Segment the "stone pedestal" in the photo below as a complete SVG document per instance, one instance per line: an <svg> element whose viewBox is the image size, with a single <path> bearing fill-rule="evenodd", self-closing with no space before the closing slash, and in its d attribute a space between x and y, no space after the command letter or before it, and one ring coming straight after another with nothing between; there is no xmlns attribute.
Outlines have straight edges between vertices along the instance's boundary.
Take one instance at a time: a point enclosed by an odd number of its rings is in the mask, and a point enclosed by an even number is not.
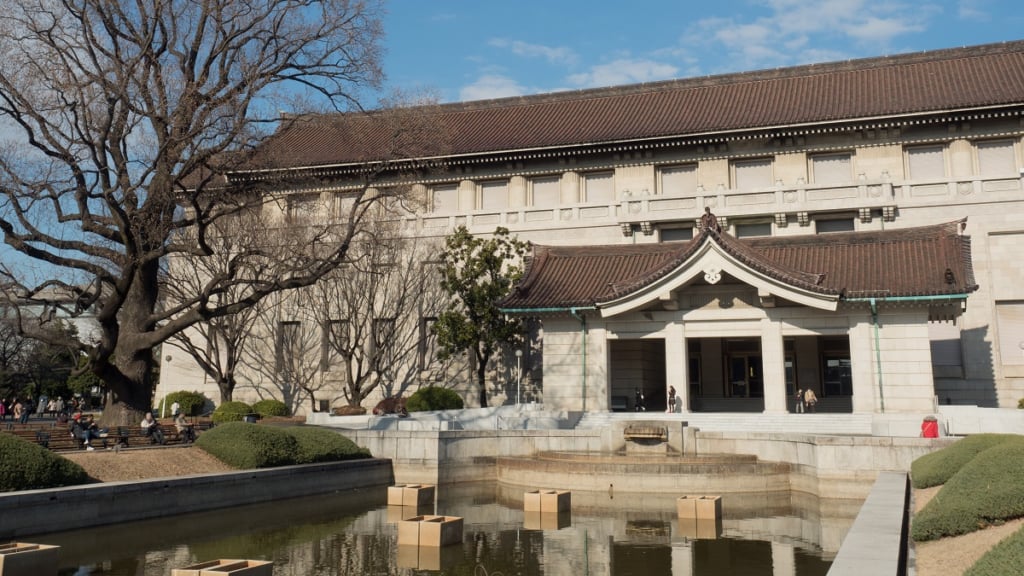
<svg viewBox="0 0 1024 576"><path fill-rule="evenodd" d="M412 517L398 523L398 546L417 546L438 547L461 543L463 535L463 517L425 515Z"/></svg>
<svg viewBox="0 0 1024 576"><path fill-rule="evenodd" d="M58 564L59 547L50 545L15 542L11 543L0 544L0 576L56 576Z"/></svg>
<svg viewBox="0 0 1024 576"><path fill-rule="evenodd" d="M406 485L399 485L388 487L387 502L389 506L407 506L422 507L432 505L434 501L435 493L435 488L433 485L411 484Z"/></svg>
<svg viewBox="0 0 1024 576"><path fill-rule="evenodd" d="M524 514L523 528L530 530L559 530L571 526L571 512L567 511L561 512L526 511Z"/></svg>
<svg viewBox="0 0 1024 576"><path fill-rule="evenodd" d="M238 576L273 576L273 563L269 561L226 559L218 559L172 570L171 576L223 576L227 575Z"/></svg>
<svg viewBox="0 0 1024 576"><path fill-rule="evenodd" d="M537 512L552 513L567 512L571 511L571 492L562 490L539 490L524 493L524 512Z"/></svg>
<svg viewBox="0 0 1024 576"><path fill-rule="evenodd" d="M387 507L386 518L388 523L396 523L414 517L432 514L433 510L432 506L419 507L415 506L403 506L389 505Z"/></svg>

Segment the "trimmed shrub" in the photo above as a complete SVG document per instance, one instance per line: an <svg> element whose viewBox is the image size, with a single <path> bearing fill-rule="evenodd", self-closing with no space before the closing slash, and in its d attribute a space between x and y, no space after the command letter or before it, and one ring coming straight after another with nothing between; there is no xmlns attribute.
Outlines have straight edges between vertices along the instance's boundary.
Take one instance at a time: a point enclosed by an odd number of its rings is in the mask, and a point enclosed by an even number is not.
<svg viewBox="0 0 1024 576"><path fill-rule="evenodd" d="M288 406L279 400L273 399L265 399L257 402L252 405L252 410L262 417L283 416L289 416L289 411Z"/></svg>
<svg viewBox="0 0 1024 576"><path fill-rule="evenodd" d="M1018 409L1024 409L1024 398L1023 398L1018 401Z"/></svg>
<svg viewBox="0 0 1024 576"><path fill-rule="evenodd" d="M930 540L972 532L1004 520L1024 516L1024 483L1019 482L1020 471L1024 463L1024 437L1017 436L982 452L972 459L947 481L937 494L914 517L912 528L913 538L918 541Z"/></svg>
<svg viewBox="0 0 1024 576"><path fill-rule="evenodd" d="M979 434L966 437L947 447L916 459L912 464L911 469L913 487L920 489L944 484L966 464L983 451L998 445L1010 439L1020 438L1020 436L1007 434Z"/></svg>
<svg viewBox="0 0 1024 576"><path fill-rule="evenodd" d="M294 459L296 464L300 464L358 459L371 457L369 451L358 446L350 439L336 432L322 428L309 426L296 426L283 429L297 441L297 451Z"/></svg>
<svg viewBox="0 0 1024 576"><path fill-rule="evenodd" d="M964 572L964 576L1001 576L1011 574L1024 574L1024 530L1019 530L1012 535L1002 541L982 556L974 565Z"/></svg>
<svg viewBox="0 0 1024 576"><path fill-rule="evenodd" d="M253 409L249 404L239 401L230 401L223 403L215 409L211 417L213 421L218 424L230 422L238 422L243 420L245 415L254 413Z"/></svg>
<svg viewBox="0 0 1024 576"><path fill-rule="evenodd" d="M78 464L59 456L47 449L11 434L0 433L0 453L3 457L0 467L0 492L51 488L84 484L90 482L88 475Z"/></svg>
<svg viewBox="0 0 1024 576"><path fill-rule="evenodd" d="M297 448L297 441L281 427L263 426L240 422L228 422L207 430L197 438L196 445L228 465L241 469L265 468L293 464Z"/></svg>
<svg viewBox="0 0 1024 576"><path fill-rule="evenodd" d="M418 411L428 411L458 409L464 408L464 403L462 398L454 391L450 389L430 386L421 388L418 390L407 400L406 405L407 410L411 412Z"/></svg>
<svg viewBox="0 0 1024 576"><path fill-rule="evenodd" d="M165 398L164 404L169 412L171 406L176 402L179 404L181 413L187 416L198 416L201 412L203 407L209 400L201 393L194 391L177 391L169 393Z"/></svg>

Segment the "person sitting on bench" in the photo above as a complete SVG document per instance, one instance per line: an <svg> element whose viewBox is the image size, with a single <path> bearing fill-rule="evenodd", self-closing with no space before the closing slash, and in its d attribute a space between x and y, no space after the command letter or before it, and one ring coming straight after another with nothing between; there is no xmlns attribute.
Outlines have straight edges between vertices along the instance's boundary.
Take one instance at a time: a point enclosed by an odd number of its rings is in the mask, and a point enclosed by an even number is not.
<svg viewBox="0 0 1024 576"><path fill-rule="evenodd" d="M156 443L161 445L165 444L165 438L158 422L154 418L152 412L147 412L140 425L142 429L144 436L150 437L152 443Z"/></svg>
<svg viewBox="0 0 1024 576"><path fill-rule="evenodd" d="M178 437L185 443L190 443L195 441L196 436L194 428L192 424L188 422L183 413L179 412L174 416L174 424L178 434Z"/></svg>

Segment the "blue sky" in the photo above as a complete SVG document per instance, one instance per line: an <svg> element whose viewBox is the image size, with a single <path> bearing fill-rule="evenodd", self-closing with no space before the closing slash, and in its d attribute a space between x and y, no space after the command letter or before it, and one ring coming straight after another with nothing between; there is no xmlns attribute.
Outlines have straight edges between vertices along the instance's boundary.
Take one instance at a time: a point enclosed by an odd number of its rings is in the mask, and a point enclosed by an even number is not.
<svg viewBox="0 0 1024 576"><path fill-rule="evenodd" d="M484 0L388 0L384 66L389 86L408 91L428 91L444 102L484 99L779 67L1024 39L1024 8L1019 0L966 0L873 2L865 0L721 0L714 2L655 0L616 3L576 0L525 0L497 2Z"/></svg>

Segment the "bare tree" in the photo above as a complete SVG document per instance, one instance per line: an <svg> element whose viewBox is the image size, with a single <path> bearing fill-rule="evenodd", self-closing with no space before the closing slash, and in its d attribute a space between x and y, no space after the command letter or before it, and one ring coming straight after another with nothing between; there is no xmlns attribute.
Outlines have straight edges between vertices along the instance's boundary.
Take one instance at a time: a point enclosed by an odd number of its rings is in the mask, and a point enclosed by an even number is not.
<svg viewBox="0 0 1024 576"><path fill-rule="evenodd" d="M346 215L294 239L291 246L256 244L231 250L230 264L193 294L180 293L170 302L161 276L174 258L209 259L223 249L216 242L216 223L240 213L268 213L265 191L301 190L305 183L268 176L241 181L230 175L239 167L282 166L271 159L249 154L267 135L262 127L286 131L305 120L299 115L280 116L279 110L293 108L286 100L312 102L336 110L352 110L364 87L375 87L379 80L380 8L375 0L323 0L284 2L277 0L163 0L135 4L108 0L9 0L0 15L0 121L12 125L15 137L0 153L0 229L5 243L28 259L53 267L52 280L30 283L5 266L2 272L30 297L52 284L62 284L77 296L68 313L96 309L100 342L79 347L89 355L91 368L110 388L104 419L108 423L133 423L152 403L152 349L189 326L239 312L280 291L313 284L344 261L361 219L384 193L371 193L370 185L391 159L423 157L410 148L426 141L414 122L409 130L393 130L389 153L362 176L363 186L350 189ZM406 112L377 116L381 122L403 123Z"/></svg>
<svg viewBox="0 0 1024 576"><path fill-rule="evenodd" d="M256 316L243 361L259 394L280 397L295 401L309 400L315 411L317 400L343 401L350 406L360 406L365 399L378 391L385 395L400 393L420 380L421 361L431 361L422 339L429 336L424 323L439 314L445 298L429 264L424 264L431 247L417 240L400 237L390 223L375 221L374 230L365 233L349 252L350 260L315 285L295 291L274 312Z"/></svg>

